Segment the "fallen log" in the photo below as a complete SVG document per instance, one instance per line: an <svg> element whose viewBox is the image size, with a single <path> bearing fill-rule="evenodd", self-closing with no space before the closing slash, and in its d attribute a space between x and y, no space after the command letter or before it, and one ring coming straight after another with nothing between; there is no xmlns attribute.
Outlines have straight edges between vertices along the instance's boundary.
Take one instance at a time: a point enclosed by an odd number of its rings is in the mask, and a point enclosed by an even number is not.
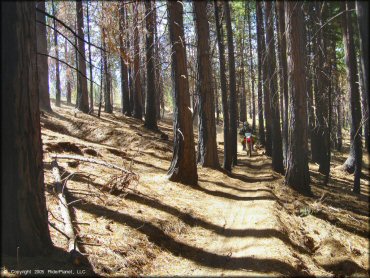
<svg viewBox="0 0 370 278"><path fill-rule="evenodd" d="M51 158L56 159L72 159L97 164L110 168L122 171L123 172L129 174L134 174L133 172L118 166L114 164L109 163L101 160L94 159L76 155L61 155L53 154L52 153Z"/></svg>
<svg viewBox="0 0 370 278"><path fill-rule="evenodd" d="M55 182L55 188L59 202L59 206L61 214L64 224L64 233L68 238L68 251L71 256L72 262L77 265L84 261L84 257L81 253L77 245L76 237L73 228L70 214L67 201L64 192L62 183L59 169L58 164L56 160L54 160L51 165L54 178Z"/></svg>

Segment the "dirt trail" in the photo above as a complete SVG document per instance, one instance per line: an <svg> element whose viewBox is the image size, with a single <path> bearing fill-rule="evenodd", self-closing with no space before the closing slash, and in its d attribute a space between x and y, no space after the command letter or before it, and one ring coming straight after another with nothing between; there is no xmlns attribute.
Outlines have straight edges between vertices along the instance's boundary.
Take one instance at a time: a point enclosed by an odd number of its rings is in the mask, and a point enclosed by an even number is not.
<svg viewBox="0 0 370 278"><path fill-rule="evenodd" d="M277 179L269 169L269 162L260 152L251 158L247 157L245 152L239 149L239 156L240 166L235 167L230 177L225 176L218 181L214 177L214 171L201 169L199 186L204 194L200 195L199 203L193 201L192 206L201 206L201 218L215 226L213 230L206 227L200 227L191 233L196 239L194 243L198 249L198 254L183 254L183 259L169 265L161 266L154 263L159 272L152 275L167 273L171 274L204 276L209 275L215 276L246 275L290 275L302 273L295 268L299 263L289 247L289 237L282 232L282 228L276 216L277 204L270 184L277 183ZM245 165L251 163L256 169L251 169Z"/></svg>
<svg viewBox="0 0 370 278"><path fill-rule="evenodd" d="M359 196L349 193L350 180L338 175L332 178L329 191L321 186L314 165L309 165L312 170L314 198L303 197L283 185L283 177L271 171L271 161L260 148L250 159L238 145L239 165L230 173L198 167L199 182L196 188L168 181L166 174L170 164L172 149L172 122L168 119L159 123L159 128L169 136L169 140L161 140L160 135L146 130L140 121L122 116L118 113L111 115L103 113L101 119L79 113L76 118L71 107L65 106L61 109L54 107L57 114L48 114L42 118L42 127L46 184L49 188L53 178L49 170L49 153L68 153L94 157L132 169L140 175L139 183L130 185L121 192L109 192L105 189L118 177L116 171L96 165L59 161L64 177L76 172L69 180L70 200L79 200L74 205L74 215L77 233L82 241L88 244L83 247L95 272L102 275L166 275L227 276L314 275L318 276L364 274L369 270L368 257L368 194L367 175L362 183L364 195ZM64 226L58 221L59 215L57 202L50 192L46 194L50 219L60 230ZM54 245L64 248L66 240L56 230L50 229ZM219 157L222 162L223 139L220 126L217 135ZM297 214L303 208L311 208L320 205L317 213L310 212L303 217ZM320 198L323 192L331 192L328 198ZM336 188L339 177L341 188Z"/></svg>

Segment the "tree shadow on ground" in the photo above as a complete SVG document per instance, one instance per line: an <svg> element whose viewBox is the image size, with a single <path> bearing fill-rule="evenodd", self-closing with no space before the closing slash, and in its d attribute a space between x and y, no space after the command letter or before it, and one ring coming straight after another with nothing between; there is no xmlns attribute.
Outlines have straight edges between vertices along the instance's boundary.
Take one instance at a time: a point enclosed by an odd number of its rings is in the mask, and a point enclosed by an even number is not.
<svg viewBox="0 0 370 278"><path fill-rule="evenodd" d="M238 179L244 182L249 183L264 182L269 181L273 181L278 179L279 178L273 175L265 176L248 177L248 176L235 173L228 173L228 176L232 178Z"/></svg>
<svg viewBox="0 0 370 278"><path fill-rule="evenodd" d="M204 182L208 182L216 185L222 188L227 188L238 191L243 192L262 192L273 193L271 190L262 188L254 189L245 189L240 187L236 187L226 184L227 183L211 180L199 179L199 181Z"/></svg>
<svg viewBox="0 0 370 278"><path fill-rule="evenodd" d="M348 276L352 276L353 275L356 277L360 276L369 275L369 273L363 268L353 261L349 260L343 260L332 264L322 265L321 265L326 271L334 273L336 277Z"/></svg>
<svg viewBox="0 0 370 278"><path fill-rule="evenodd" d="M134 202L168 213L178 218L186 224L191 227L198 226L213 232L219 235L226 237L246 237L265 238L274 237L279 239L290 246L294 249L302 253L309 253L306 249L293 243L287 235L277 230L273 229L231 229L220 226L209 222L191 214L186 212L184 212L179 209L160 202L160 201L153 198L149 198L138 194L130 193L124 198Z"/></svg>
<svg viewBox="0 0 370 278"><path fill-rule="evenodd" d="M248 196L240 196L225 192L216 190L210 190L203 187L199 185L199 182L197 186L192 186L192 188L205 193L209 195L223 198L232 200L241 201L247 201L266 200L275 200L277 199L273 196L256 196L252 197Z"/></svg>
<svg viewBox="0 0 370 278"><path fill-rule="evenodd" d="M167 234L162 230L150 222L138 219L126 214L120 213L98 205L90 203L85 203L83 204L76 204L77 207L89 213L94 214L99 217L104 217L117 222L131 227L146 235L150 241L160 247L164 248L176 256L180 256L195 262L200 265L215 268L233 270L238 270L245 269L265 273L276 272L285 275L302 275L302 273L297 270L292 266L279 260L264 258L266 259L261 259L249 257L243 257L235 258L225 255L220 255L212 253L197 247L191 246L176 240Z"/></svg>

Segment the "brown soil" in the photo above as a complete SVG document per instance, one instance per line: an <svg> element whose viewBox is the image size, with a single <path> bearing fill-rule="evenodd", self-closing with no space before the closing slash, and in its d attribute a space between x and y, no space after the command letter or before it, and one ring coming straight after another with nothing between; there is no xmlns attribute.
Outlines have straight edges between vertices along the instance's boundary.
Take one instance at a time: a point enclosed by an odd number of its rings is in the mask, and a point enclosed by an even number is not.
<svg viewBox="0 0 370 278"><path fill-rule="evenodd" d="M76 230L93 271L100 275L233 276L282 276L311 275L318 276L369 276L369 173L365 168L361 185L361 195L352 194L351 187L353 176L334 169L328 186L321 185L323 179L317 171L317 165L310 164L313 197L305 197L283 185L283 177L271 171L271 160L264 155L262 149L258 149L250 159L239 147L239 165L234 168L232 174L198 167L199 183L196 188L168 181L166 174L172 156L172 121L168 119L159 122L160 129L169 136L169 141L159 134L146 130L141 121L121 116L118 111L111 115L103 113L101 119L80 113L74 116L74 108L67 106L60 108L53 107L55 113L42 116L42 134L44 153L46 194L49 219L58 229L63 230L57 199L53 194L52 187L53 180L50 165L52 153L80 155L106 161L132 170L140 176L139 180L123 181L120 172L99 165L69 160L58 160L64 178L68 176L68 202L73 201L73 214ZM53 243L62 249L66 247L66 239L61 233L50 227ZM345 157L345 153L335 153L332 168L338 167ZM219 155L222 162L223 139L221 126L218 131ZM369 160L365 156L365 166L369 169ZM117 190L111 191L113 183Z"/></svg>

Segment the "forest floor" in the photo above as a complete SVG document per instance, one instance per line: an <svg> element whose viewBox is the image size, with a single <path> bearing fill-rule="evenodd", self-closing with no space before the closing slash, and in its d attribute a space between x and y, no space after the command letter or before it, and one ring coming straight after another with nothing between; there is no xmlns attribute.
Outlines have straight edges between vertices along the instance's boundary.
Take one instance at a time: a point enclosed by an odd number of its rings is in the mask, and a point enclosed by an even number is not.
<svg viewBox="0 0 370 278"><path fill-rule="evenodd" d="M116 164L131 170L139 175L139 180L126 181L119 171L94 164L69 160L58 160L63 178L67 177L68 201L73 202L73 217L81 248L89 260L88 270L99 275L209 276L282 276L311 275L318 276L369 276L369 159L365 153L361 195L351 193L353 176L342 172L339 167L346 157L346 152L333 154L332 173L329 184L323 187L317 165L310 164L313 197L303 196L283 185L283 176L271 171L271 160L263 154L263 149L257 149L251 158L238 146L238 165L230 173L198 167L199 183L194 187L168 181L166 174L172 155L172 119L166 119L159 122L159 129L169 136L169 140L161 139L160 134L146 130L141 121L123 116L118 111L110 115L103 112L101 118L80 113L74 114L74 107L63 105L61 109L53 106L54 113L41 116L47 206L49 213L49 220L58 229L63 230L57 199L52 191L51 154L64 154L79 155ZM50 225L51 238L55 246L66 249L67 239ZM219 126L217 138L220 162L222 161L223 147L222 127Z"/></svg>

